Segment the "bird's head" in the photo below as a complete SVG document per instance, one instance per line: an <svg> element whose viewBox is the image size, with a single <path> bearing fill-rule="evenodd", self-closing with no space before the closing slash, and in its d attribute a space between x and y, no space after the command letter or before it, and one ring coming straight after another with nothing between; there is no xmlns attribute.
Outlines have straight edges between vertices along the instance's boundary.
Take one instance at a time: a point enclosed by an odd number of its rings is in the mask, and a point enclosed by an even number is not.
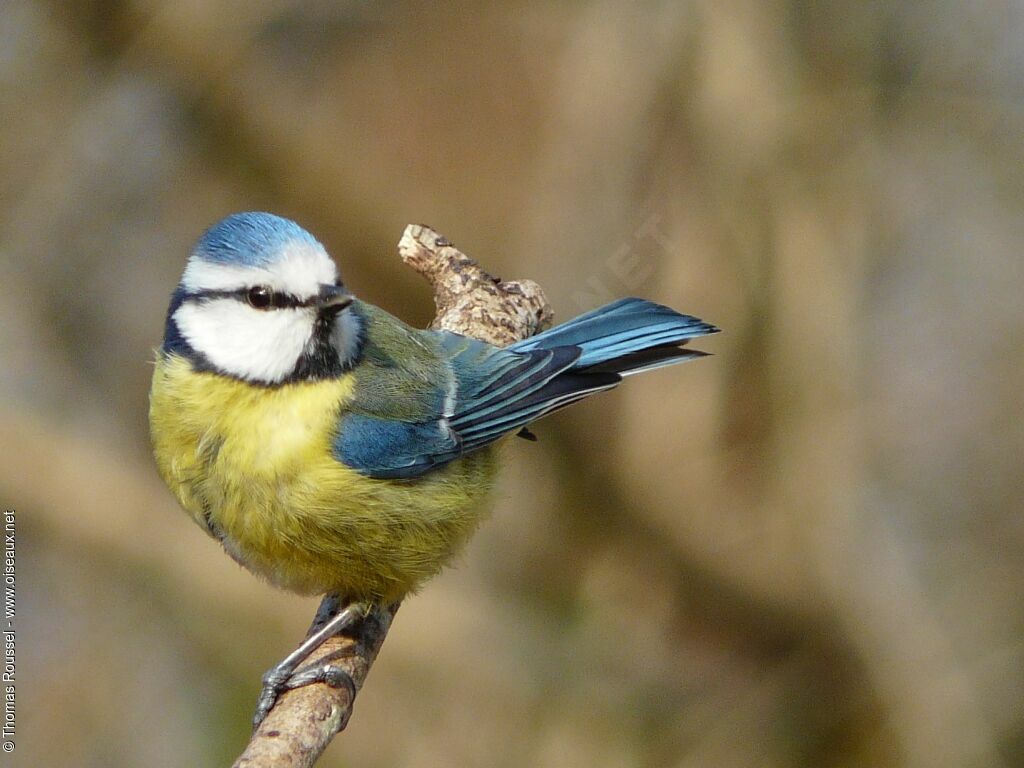
<svg viewBox="0 0 1024 768"><path fill-rule="evenodd" d="M328 378L339 374L352 364L359 352L361 320L352 307L353 297L343 286L334 263L317 240L293 221L266 213L242 213L231 215L211 227L196 244L170 306L164 343L164 351L184 353L206 369L251 382L267 385Z"/></svg>

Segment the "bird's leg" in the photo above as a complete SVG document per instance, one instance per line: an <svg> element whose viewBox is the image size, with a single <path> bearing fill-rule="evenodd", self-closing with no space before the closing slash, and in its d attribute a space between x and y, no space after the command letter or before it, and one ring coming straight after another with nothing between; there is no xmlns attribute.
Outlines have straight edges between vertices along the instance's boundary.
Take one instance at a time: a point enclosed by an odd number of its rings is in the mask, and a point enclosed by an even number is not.
<svg viewBox="0 0 1024 768"><path fill-rule="evenodd" d="M311 628L311 634L292 652L263 676L263 687L260 694L253 720L253 728L257 728L273 707L279 695L285 691L318 682L324 682L333 687L349 687L354 698L356 690L354 682L344 670L329 664L318 665L308 670L296 673L296 668L329 638L352 626L368 614L371 607L365 603L350 603L340 610L341 599L337 594L326 595L319 607Z"/></svg>

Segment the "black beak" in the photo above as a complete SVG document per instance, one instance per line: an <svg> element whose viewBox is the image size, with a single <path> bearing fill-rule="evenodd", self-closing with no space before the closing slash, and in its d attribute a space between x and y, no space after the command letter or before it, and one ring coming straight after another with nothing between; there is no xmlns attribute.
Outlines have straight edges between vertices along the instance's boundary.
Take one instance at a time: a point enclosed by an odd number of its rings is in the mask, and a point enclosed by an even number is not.
<svg viewBox="0 0 1024 768"><path fill-rule="evenodd" d="M330 284L321 284L320 289L316 304L319 311L326 314L336 315L351 304L355 297L342 286Z"/></svg>

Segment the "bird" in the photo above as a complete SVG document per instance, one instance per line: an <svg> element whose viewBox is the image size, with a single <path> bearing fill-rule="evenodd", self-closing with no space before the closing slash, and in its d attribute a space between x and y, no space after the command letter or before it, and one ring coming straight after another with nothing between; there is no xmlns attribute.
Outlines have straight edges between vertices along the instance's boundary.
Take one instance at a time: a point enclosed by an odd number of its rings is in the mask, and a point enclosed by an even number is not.
<svg viewBox="0 0 1024 768"><path fill-rule="evenodd" d="M451 562L489 511L488 501L505 445L513 435L534 437L527 427L538 419L593 394L614 388L631 375L705 356L685 344L719 329L697 318L639 298L623 298L503 348L448 331L417 329L350 292L324 246L295 221L262 211L231 214L209 228L193 247L167 309L163 342L156 352L149 411L150 436L157 467L166 485L195 522L243 567L274 585L300 594L333 595L349 606L348 620L405 598ZM294 672L302 659L293 654L266 675L255 723L263 718L279 692L303 681ZM332 673L320 670L306 682Z"/></svg>

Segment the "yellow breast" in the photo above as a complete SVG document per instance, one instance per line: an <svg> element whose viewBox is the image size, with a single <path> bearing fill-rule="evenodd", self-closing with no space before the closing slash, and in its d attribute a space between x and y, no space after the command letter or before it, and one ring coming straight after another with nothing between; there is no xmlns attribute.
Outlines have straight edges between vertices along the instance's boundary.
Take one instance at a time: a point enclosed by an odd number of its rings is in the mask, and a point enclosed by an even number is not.
<svg viewBox="0 0 1024 768"><path fill-rule="evenodd" d="M477 451L415 480L381 480L368 478L342 465L332 454L331 444L354 390L353 376L266 388L194 369L186 359L176 356L158 358L151 389L150 426L156 460L162 477L197 523L222 541L228 552L249 569L280 586L304 593L338 592L348 598L386 602L396 600L442 568L466 540L482 516L494 473L494 451Z"/></svg>

